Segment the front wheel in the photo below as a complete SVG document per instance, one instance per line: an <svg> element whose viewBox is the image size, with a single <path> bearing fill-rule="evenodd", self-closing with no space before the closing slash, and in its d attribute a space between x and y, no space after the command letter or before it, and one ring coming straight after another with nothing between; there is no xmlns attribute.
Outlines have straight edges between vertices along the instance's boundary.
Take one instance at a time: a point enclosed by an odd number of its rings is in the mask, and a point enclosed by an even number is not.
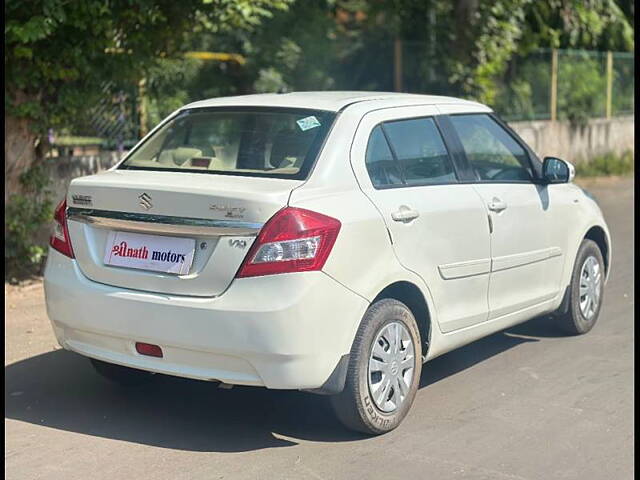
<svg viewBox="0 0 640 480"><path fill-rule="evenodd" d="M383 299L371 305L365 314L356 335L351 351L345 386L341 393L331 397L331 402L338 419L348 428L369 434L381 434L395 429L405 417L411 407L419 385L422 363L421 340L416 320L408 307L395 299Z"/></svg>
<svg viewBox="0 0 640 480"><path fill-rule="evenodd" d="M591 240L584 239L579 249L574 267L570 286L569 305L567 312L560 315L561 328L570 335L577 335L586 333L592 329L599 316L603 299L605 270L602 254L597 244Z"/></svg>

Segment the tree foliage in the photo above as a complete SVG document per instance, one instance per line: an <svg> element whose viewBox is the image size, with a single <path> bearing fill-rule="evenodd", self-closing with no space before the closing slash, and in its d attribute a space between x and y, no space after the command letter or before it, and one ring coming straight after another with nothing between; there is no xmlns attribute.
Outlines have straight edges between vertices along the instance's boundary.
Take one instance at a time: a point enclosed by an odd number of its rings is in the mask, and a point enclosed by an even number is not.
<svg viewBox="0 0 640 480"><path fill-rule="evenodd" d="M32 125L41 133L47 127L65 125L74 121L92 97L100 94L100 85L108 78L124 83L138 81L144 74L145 70L157 65L159 59L172 57L181 52L189 36L205 32L221 33L232 31L253 28L263 19L271 16L274 10L285 8L291 0L184 0L178 1L132 0L90 0L79 2L60 0L8 0L5 4L5 82L6 104L11 115L28 118L36 122Z"/></svg>
<svg viewBox="0 0 640 480"><path fill-rule="evenodd" d="M393 40L398 37L404 41L405 86L413 90L471 97L492 104L496 103L501 84L497 81L514 58L540 48L573 48L627 51L633 50L633 3L617 0L306 0L296 2L286 11L277 12L271 19L250 32L235 32L222 40L231 49L242 52L249 60L241 70L224 65L202 65L203 76L196 73L188 91L198 97L251 92L321 89L355 89L388 90L393 89ZM208 48L221 41L219 36L198 39ZM204 78L215 81L202 82Z"/></svg>
<svg viewBox="0 0 640 480"><path fill-rule="evenodd" d="M491 105L496 99L498 84L495 79L505 71L510 61L516 54L523 55L537 48L560 48L631 51L634 47L633 8L626 13L615 0L501 0L477 2L470 28L474 39L472 44L467 46L469 53L468 58L452 58L453 81L461 84L465 93ZM467 0L457 0L462 3Z"/></svg>
<svg viewBox="0 0 640 480"><path fill-rule="evenodd" d="M633 50L633 0L297 0L188 0L180 2L148 0L90 0L82 3L63 0L10 0L5 3L6 26L5 33L6 48L5 61L9 113L36 120L38 131L79 120L92 96L100 95L99 87L106 77L130 86L144 76L149 78L150 123L188 99L234 93L312 89L351 88L391 89L391 41L396 37L423 45L419 62L410 66L412 83L439 93L462 94L493 104L498 86L494 79L504 72L512 58L537 48L569 48ZM246 66L181 60L176 54L187 49L242 52L248 59Z"/></svg>
<svg viewBox="0 0 640 480"><path fill-rule="evenodd" d="M44 164L39 163L31 167L20 175L19 181L22 187L22 193L14 195L5 208L5 226L7 235L5 241L5 279L13 280L17 276L28 275L33 267L40 267L47 249L36 239L40 235L41 226L50 220L53 212L53 207Z"/></svg>

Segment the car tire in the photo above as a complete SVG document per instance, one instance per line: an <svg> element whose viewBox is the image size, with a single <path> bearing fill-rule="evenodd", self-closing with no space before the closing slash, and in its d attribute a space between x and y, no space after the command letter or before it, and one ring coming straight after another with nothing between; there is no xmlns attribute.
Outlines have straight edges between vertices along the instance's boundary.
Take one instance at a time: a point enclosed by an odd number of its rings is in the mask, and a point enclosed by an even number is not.
<svg viewBox="0 0 640 480"><path fill-rule="evenodd" d="M419 385L422 366L421 338L416 321L410 309L403 303L394 299L383 299L374 303L367 309L357 332L351 349L345 384L343 391L331 397L331 403L338 419L349 429L368 434L379 435L395 429L402 421L411 407Z"/></svg>
<svg viewBox="0 0 640 480"><path fill-rule="evenodd" d="M580 335L589 332L596 323L601 309L604 296L604 288L605 270L603 257L599 247L593 240L585 239L580 245L574 266L569 291L569 303L566 311L558 315L559 325L566 334L573 335Z"/></svg>
<svg viewBox="0 0 640 480"><path fill-rule="evenodd" d="M153 373L109 363L95 359L90 359L92 365L97 373L106 379L123 387L132 387L146 383L152 379L154 375Z"/></svg>

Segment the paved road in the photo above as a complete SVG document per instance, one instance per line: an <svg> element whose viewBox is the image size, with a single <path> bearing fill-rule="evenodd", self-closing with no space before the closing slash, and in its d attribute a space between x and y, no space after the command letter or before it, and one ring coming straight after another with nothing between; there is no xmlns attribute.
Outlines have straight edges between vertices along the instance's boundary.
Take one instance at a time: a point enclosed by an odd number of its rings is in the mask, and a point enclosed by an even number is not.
<svg viewBox="0 0 640 480"><path fill-rule="evenodd" d="M600 322L588 336L569 338L559 336L549 319L540 318L476 342L426 364L420 390L412 409L401 428L383 437L367 438L346 432L331 415L324 397L297 392L279 392L253 388L215 389L211 384L166 377L143 389L123 392L94 375L86 359L58 349L45 316L41 285L19 290L8 287L5 357L6 477L10 479L109 479L132 478L159 479L362 479L631 479L633 474L633 181L623 180L592 186L613 232L614 252L613 269Z"/></svg>

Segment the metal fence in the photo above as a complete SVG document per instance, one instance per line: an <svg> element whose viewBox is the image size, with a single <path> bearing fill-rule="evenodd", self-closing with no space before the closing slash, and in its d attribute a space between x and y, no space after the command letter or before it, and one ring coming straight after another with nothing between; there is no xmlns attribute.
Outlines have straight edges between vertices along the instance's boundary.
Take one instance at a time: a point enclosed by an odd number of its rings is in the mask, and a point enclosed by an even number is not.
<svg viewBox="0 0 640 480"><path fill-rule="evenodd" d="M630 115L634 113L634 54L622 52L605 52L570 50L540 50L526 56L513 59L506 73L498 81L500 92L493 107L508 120L527 120L548 119L569 120L575 123L581 123L590 118L610 118L614 116Z"/></svg>
<svg viewBox="0 0 640 480"><path fill-rule="evenodd" d="M634 91L635 73L634 52L603 52L578 50L542 49L511 59L504 74L495 79L497 93L492 107L507 120L570 120L575 123L581 123L591 118L609 118L613 116L630 115L634 114ZM414 93L428 93L465 96L453 88L451 78L444 78L441 58L433 57L424 45L404 41L401 46L396 45L394 57L394 89Z"/></svg>
<svg viewBox="0 0 640 480"><path fill-rule="evenodd" d="M129 85L124 82L120 86L109 80L102 83L102 91L97 103L88 107L70 128L74 136L65 135L58 132L54 137L53 143L61 151L67 146L72 147L78 147L86 144L99 146L101 149L122 151L132 146L140 137L139 98L137 85ZM68 156L67 152L59 152L59 156ZM73 138L81 140L81 142L76 142ZM97 144L92 140L98 140Z"/></svg>
<svg viewBox="0 0 640 480"><path fill-rule="evenodd" d="M515 56L509 61L505 73L493 79L496 89L495 100L491 106L507 120L570 120L576 124L590 119L634 114L634 53L551 49L540 49L527 54ZM423 42L389 40L355 45L338 43L333 50L325 53L330 61L323 61L320 75L330 79L331 88L338 90L355 90L396 91L465 97L465 93L453 77L446 53Z"/></svg>

